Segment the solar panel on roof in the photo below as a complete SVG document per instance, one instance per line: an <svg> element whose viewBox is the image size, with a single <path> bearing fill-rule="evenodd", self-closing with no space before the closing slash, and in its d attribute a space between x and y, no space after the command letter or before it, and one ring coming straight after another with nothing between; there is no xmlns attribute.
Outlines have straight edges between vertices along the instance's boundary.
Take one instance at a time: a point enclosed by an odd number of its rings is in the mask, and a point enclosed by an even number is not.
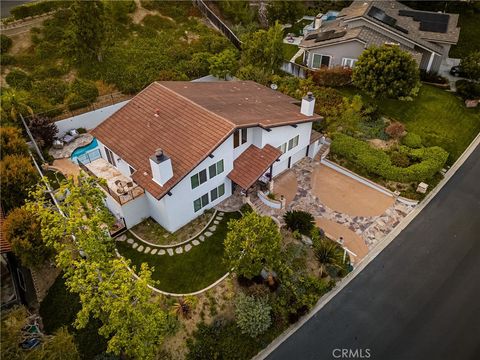
<svg viewBox="0 0 480 360"><path fill-rule="evenodd" d="M397 20L394 18L388 15L381 9L374 6L372 6L368 13L369 16L383 23L404 33L408 34L408 30L405 29L397 25L396 24Z"/></svg>
<svg viewBox="0 0 480 360"><path fill-rule="evenodd" d="M346 34L346 31L342 31L336 32L334 30L325 32L318 33L317 39L316 37L315 42L319 42L333 39L337 38L342 37Z"/></svg>
<svg viewBox="0 0 480 360"><path fill-rule="evenodd" d="M444 33L448 30L449 14L431 13L419 11L411 10L400 10L398 15L403 16L412 17L414 21L420 22L420 27L418 28L422 31Z"/></svg>

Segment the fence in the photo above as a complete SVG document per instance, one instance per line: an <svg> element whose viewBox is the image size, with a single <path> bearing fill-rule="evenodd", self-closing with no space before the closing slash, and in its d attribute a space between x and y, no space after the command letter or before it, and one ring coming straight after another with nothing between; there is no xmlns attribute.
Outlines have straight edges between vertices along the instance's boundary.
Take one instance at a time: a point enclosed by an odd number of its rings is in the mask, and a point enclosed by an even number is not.
<svg viewBox="0 0 480 360"><path fill-rule="evenodd" d="M194 4L197 6L201 13L209 19L213 24L216 27L232 42L232 44L240 50L241 48L241 42L239 39L230 28L228 28L220 18L201 0L193 0Z"/></svg>
<svg viewBox="0 0 480 360"><path fill-rule="evenodd" d="M118 203L122 205L144 194L144 190L140 186L136 185L131 189L120 194L118 194L114 191L107 185L105 181L101 181L97 184L105 191ZM77 159L79 167L88 174L93 177L98 178L98 176L87 167L85 163L84 163L79 159Z"/></svg>
<svg viewBox="0 0 480 360"><path fill-rule="evenodd" d="M301 78L306 78L307 76L308 71L309 71L307 67L291 62L283 62L281 69L285 72Z"/></svg>
<svg viewBox="0 0 480 360"><path fill-rule="evenodd" d="M79 163L86 164L93 162L93 161L98 159L101 158L101 153L99 149L95 149L79 156L75 159L73 160Z"/></svg>

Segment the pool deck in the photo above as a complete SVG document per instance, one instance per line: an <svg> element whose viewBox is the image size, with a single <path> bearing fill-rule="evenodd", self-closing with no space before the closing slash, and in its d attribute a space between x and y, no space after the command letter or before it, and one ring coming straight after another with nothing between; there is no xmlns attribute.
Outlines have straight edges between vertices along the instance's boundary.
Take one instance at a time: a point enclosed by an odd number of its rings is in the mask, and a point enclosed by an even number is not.
<svg viewBox="0 0 480 360"><path fill-rule="evenodd" d="M49 150L49 154L55 158L53 159L62 159L69 158L72 154L77 148L85 146L89 144L93 141L94 137L90 134L81 134L78 138L74 140L69 144L64 145L62 149L54 149L53 147Z"/></svg>

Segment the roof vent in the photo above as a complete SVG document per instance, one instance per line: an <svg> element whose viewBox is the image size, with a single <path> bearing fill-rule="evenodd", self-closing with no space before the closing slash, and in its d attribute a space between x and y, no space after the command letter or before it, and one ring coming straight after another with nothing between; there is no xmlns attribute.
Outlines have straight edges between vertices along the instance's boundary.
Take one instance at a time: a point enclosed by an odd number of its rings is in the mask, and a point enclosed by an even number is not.
<svg viewBox="0 0 480 360"><path fill-rule="evenodd" d="M155 117L159 117L160 113L160 109L157 109L154 114Z"/></svg>

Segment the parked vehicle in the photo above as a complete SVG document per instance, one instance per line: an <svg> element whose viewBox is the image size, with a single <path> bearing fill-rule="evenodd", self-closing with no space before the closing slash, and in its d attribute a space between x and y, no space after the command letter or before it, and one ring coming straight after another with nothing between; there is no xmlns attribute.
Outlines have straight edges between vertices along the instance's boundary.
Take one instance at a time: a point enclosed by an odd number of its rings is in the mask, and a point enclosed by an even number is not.
<svg viewBox="0 0 480 360"><path fill-rule="evenodd" d="M458 66L453 66L450 71L450 74L454 76L461 77L466 77L466 75L465 73L460 66L461 65L456 65Z"/></svg>

